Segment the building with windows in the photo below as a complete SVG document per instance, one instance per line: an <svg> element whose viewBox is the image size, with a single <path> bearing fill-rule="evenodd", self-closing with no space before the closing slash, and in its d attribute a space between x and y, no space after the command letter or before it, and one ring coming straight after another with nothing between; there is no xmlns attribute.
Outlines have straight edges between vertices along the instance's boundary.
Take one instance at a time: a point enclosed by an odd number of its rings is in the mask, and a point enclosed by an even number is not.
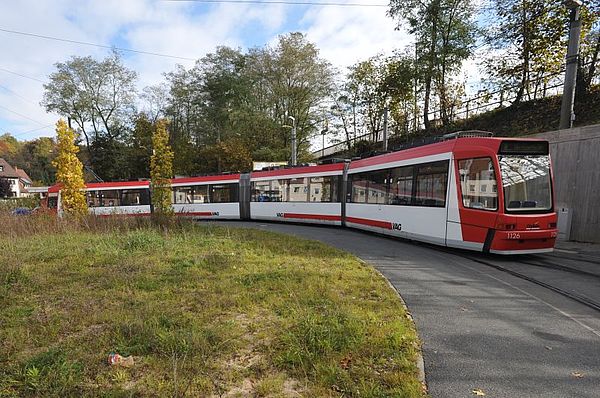
<svg viewBox="0 0 600 398"><path fill-rule="evenodd" d="M10 192L9 197L22 197L29 196L28 190L32 185L31 179L24 170L12 166L4 159L0 157L0 178L3 178L9 181L10 187Z"/></svg>

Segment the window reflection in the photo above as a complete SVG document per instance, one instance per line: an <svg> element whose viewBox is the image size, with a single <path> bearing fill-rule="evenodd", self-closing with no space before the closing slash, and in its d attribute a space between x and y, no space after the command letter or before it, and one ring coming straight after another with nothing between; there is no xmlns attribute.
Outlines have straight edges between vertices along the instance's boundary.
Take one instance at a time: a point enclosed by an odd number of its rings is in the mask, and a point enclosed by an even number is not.
<svg viewBox="0 0 600 398"><path fill-rule="evenodd" d="M502 176L502 182L504 191L506 211L525 212L533 210L550 210L552 207L552 202L550 172L550 158L546 155L509 155L498 157Z"/></svg>
<svg viewBox="0 0 600 398"><path fill-rule="evenodd" d="M349 175L349 198L352 203L363 203L397 205L413 205L435 207L445 207L448 173L448 161L439 161L416 166L406 166Z"/></svg>
<svg viewBox="0 0 600 398"><path fill-rule="evenodd" d="M468 208L488 210L497 210L498 206L497 184L492 159L490 158L475 158L471 159L460 160L458 163L463 203L464 207Z"/></svg>

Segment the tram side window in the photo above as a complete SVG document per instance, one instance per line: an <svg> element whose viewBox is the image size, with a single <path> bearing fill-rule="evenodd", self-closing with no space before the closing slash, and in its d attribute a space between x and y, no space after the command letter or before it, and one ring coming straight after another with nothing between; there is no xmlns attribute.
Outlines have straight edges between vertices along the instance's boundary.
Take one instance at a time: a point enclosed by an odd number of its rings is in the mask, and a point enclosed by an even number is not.
<svg viewBox="0 0 600 398"><path fill-rule="evenodd" d="M120 200L120 194L119 190L103 190L98 192L100 193L101 206L106 207L114 207L119 206L121 205Z"/></svg>
<svg viewBox="0 0 600 398"><path fill-rule="evenodd" d="M254 202L266 202L270 201L270 181L257 181L252 183L252 195L251 200Z"/></svg>
<svg viewBox="0 0 600 398"><path fill-rule="evenodd" d="M389 193L389 204L394 205L410 205L412 202L413 178L414 169L413 165L391 169L389 177L390 188Z"/></svg>
<svg viewBox="0 0 600 398"><path fill-rule="evenodd" d="M367 203L374 204L386 204L388 183L388 170L381 171L368 173L368 190Z"/></svg>
<svg viewBox="0 0 600 398"><path fill-rule="evenodd" d="M88 207L100 207L102 206L100 192L102 191L88 191L86 195L87 199Z"/></svg>
<svg viewBox="0 0 600 398"><path fill-rule="evenodd" d="M338 192L339 178L336 176L330 176L326 177L314 177L310 178L310 202L338 202Z"/></svg>
<svg viewBox="0 0 600 398"><path fill-rule="evenodd" d="M366 203L367 199L368 181L368 173L359 173L351 176L351 196L350 198L352 203Z"/></svg>
<svg viewBox="0 0 600 398"><path fill-rule="evenodd" d="M463 206L467 208L495 211L498 207L497 181L495 175L492 158L473 158L469 159L459 160L458 164L462 194Z"/></svg>
<svg viewBox="0 0 600 398"><path fill-rule="evenodd" d="M193 187L193 192L192 196L193 202L194 204L198 204L209 203L208 185L198 185Z"/></svg>
<svg viewBox="0 0 600 398"><path fill-rule="evenodd" d="M150 204L149 193L149 189L126 189L122 191L121 202L121 206L135 206L148 205Z"/></svg>
<svg viewBox="0 0 600 398"><path fill-rule="evenodd" d="M309 191L308 178L293 178L289 180L289 196L287 201L292 202L307 202L309 195Z"/></svg>
<svg viewBox="0 0 600 398"><path fill-rule="evenodd" d="M284 202L287 198L287 194L288 180L283 179L279 180L271 180L271 189L269 194L270 196L270 201L275 202Z"/></svg>
<svg viewBox="0 0 600 398"><path fill-rule="evenodd" d="M192 204L193 202L193 189L190 185L186 187L176 187L173 189L174 195L174 199L173 203L178 204Z"/></svg>
<svg viewBox="0 0 600 398"><path fill-rule="evenodd" d="M350 176L350 191L351 189L350 199L352 203L386 204L388 204L389 172L389 170L362 173L353 175Z"/></svg>
<svg viewBox="0 0 600 398"><path fill-rule="evenodd" d="M440 161L431 163L419 165L417 166L416 181L416 188L414 204L418 206L439 207L445 207L446 199L446 193L448 174L448 161Z"/></svg>
<svg viewBox="0 0 600 398"><path fill-rule="evenodd" d="M239 191L238 184L217 184L213 185L210 185L210 198L212 203L227 203L238 202Z"/></svg>

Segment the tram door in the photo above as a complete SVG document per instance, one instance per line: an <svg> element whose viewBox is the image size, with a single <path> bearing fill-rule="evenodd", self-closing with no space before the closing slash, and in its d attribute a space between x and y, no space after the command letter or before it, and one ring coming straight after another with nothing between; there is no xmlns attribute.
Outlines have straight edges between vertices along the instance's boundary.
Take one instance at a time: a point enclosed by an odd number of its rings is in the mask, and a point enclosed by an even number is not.
<svg viewBox="0 0 600 398"><path fill-rule="evenodd" d="M489 251L489 247L493 238L499 208L498 197L497 171L492 157L480 157L460 158L455 161L456 173L458 180L456 186L458 190L458 212L454 216L458 215L461 226L463 246L465 245L472 249L478 249L484 251ZM449 218L449 222L454 221Z"/></svg>
<svg viewBox="0 0 600 398"><path fill-rule="evenodd" d="M239 192L240 220L250 220L251 216L250 211L250 200L251 192L250 173L244 173L246 174L241 174L239 184Z"/></svg>

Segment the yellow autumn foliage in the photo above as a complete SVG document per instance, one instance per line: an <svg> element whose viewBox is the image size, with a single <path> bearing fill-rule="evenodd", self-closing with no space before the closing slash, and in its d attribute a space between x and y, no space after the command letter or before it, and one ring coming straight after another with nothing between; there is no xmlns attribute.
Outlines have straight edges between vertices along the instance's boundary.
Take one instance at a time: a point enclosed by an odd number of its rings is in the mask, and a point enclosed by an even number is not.
<svg viewBox="0 0 600 398"><path fill-rule="evenodd" d="M77 155L79 149L75 142L76 135L74 131L68 127L66 122L61 119L56 124L57 141L58 155L52 164L57 168L56 181L62 185L61 192L61 208L66 215L75 216L83 216L87 214L87 205L85 197L85 184L83 176L83 166Z"/></svg>
<svg viewBox="0 0 600 398"><path fill-rule="evenodd" d="M156 129L152 137L153 149L153 153L150 166L151 178L152 200L155 212L161 214L172 214L171 199L171 179L173 175L173 161L174 155L169 145L169 136L167 130L167 123L163 118L156 123Z"/></svg>

